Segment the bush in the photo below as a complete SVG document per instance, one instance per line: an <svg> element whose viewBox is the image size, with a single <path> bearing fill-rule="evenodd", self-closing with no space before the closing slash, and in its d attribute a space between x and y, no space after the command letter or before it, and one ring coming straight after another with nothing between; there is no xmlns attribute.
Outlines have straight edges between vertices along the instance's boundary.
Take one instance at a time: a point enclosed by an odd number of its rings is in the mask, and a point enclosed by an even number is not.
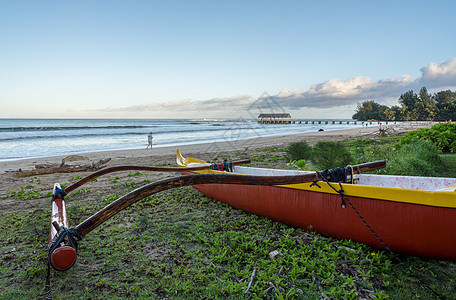
<svg viewBox="0 0 456 300"><path fill-rule="evenodd" d="M312 163L316 168L321 170L328 169L350 165L353 161L351 154L345 145L339 142L331 141L319 141L314 147L312 151L312 155L311 159Z"/></svg>
<svg viewBox="0 0 456 300"><path fill-rule="evenodd" d="M396 175L419 176L438 176L443 167L442 161L439 156L439 151L436 146L428 141L420 139L413 139L407 144L402 144L400 148L394 152L392 152L388 161L387 166L384 170L387 174Z"/></svg>
<svg viewBox="0 0 456 300"><path fill-rule="evenodd" d="M290 161L296 161L306 159L310 159L312 155L312 148L304 141L300 142L298 142L290 144L286 151L286 159Z"/></svg>
<svg viewBox="0 0 456 300"><path fill-rule="evenodd" d="M300 170L305 170L307 169L307 165L306 160L300 160L296 161L296 167Z"/></svg>
<svg viewBox="0 0 456 300"><path fill-rule="evenodd" d="M436 124L430 128L424 128L408 132L400 139L399 146L410 143L412 140L419 139L428 141L436 146L438 150L449 153L447 152L456 153L456 124L448 123L440 123Z"/></svg>

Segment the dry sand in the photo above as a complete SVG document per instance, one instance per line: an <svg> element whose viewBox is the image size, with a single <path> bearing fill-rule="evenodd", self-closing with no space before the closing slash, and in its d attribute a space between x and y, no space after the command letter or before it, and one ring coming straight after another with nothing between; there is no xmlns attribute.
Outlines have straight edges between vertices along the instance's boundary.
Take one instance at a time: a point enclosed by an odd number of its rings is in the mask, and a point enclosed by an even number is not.
<svg viewBox="0 0 456 300"><path fill-rule="evenodd" d="M209 159L208 154L229 154L241 151L246 153L253 150L271 147L283 147L288 145L293 142L306 140L311 145L320 140L342 140L355 137L372 136L379 132L378 127L357 127L352 129L312 132L307 132L301 134L254 138L229 142L219 142L168 147L155 147L151 150L142 149L128 150L108 151L85 153L79 154L91 161L97 161L101 159L112 158L107 166L112 166L128 164L147 165L152 165L164 163L174 163L176 148L180 148L183 154L204 159ZM0 175L21 169L26 170L34 169L36 164L58 164L68 155L62 156L45 157L7 161L0 161ZM390 134L399 134L416 129L421 125L389 125L381 127L387 129ZM429 125L423 125L422 126L429 127Z"/></svg>

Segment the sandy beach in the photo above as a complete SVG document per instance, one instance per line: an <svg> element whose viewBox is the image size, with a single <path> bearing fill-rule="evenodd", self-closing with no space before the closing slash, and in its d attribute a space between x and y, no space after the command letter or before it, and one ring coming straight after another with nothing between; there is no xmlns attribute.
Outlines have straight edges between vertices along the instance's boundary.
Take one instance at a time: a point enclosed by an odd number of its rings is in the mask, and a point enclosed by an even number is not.
<svg viewBox="0 0 456 300"><path fill-rule="evenodd" d="M221 142L202 144L185 145L177 147L156 147L151 150L144 149L83 153L77 156L85 162L96 162L102 159L111 159L104 167L124 165L169 166L175 167L175 149L179 148L184 155L212 161L216 160L219 154L234 160L241 156L248 157L257 155L263 149L274 147L285 147L294 142L305 141L311 145L318 141L339 140L361 137L375 137L379 131L379 127L358 127L353 129L343 130L309 132L301 134L266 137L261 137L231 142ZM12 191L17 192L23 186L33 182L33 178L29 177L17 178L12 174L19 170L27 171L35 169L36 165L50 164L59 165L66 156L46 157L0 162L0 194L4 196L0 203L0 211L4 213L12 210L19 205L18 200L5 196ZM40 187L43 193L51 192L54 183L68 184L69 178L84 177L91 172L76 172L74 173L59 173L39 175ZM396 135L404 133L422 126L428 127L432 125L390 125L382 127L387 129L388 133ZM114 176L126 176L126 174L116 174L99 180L91 185L103 191L105 182ZM173 176L172 173L157 173L149 175L150 180L156 180L168 176Z"/></svg>
<svg viewBox="0 0 456 300"><path fill-rule="evenodd" d="M379 131L377 127L358 127L351 129L312 132L290 135L261 137L236 141L218 142L167 147L154 147L152 151L144 149L109 151L94 152L77 154L88 160L93 161L110 158L111 160L107 166L113 166L129 164L146 165L151 165L167 163L174 163L176 148L180 148L182 152L187 155L204 159L212 159L211 155L216 154L224 154L229 156L241 151L245 153L254 150L271 147L285 147L291 143L304 140L311 145L321 140L342 140L350 138L369 136L373 136ZM35 165L52 164L59 164L66 156L41 157L7 161L0 161L0 174L14 172L20 169L24 170L31 170L35 168ZM419 125L388 125L383 127L393 134L400 134L412 130L417 129Z"/></svg>

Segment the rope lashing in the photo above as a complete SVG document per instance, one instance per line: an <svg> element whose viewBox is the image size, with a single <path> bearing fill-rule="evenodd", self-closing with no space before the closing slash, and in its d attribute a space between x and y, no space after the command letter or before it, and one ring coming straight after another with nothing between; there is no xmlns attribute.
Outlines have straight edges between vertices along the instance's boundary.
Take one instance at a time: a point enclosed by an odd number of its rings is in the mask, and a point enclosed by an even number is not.
<svg viewBox="0 0 456 300"><path fill-rule="evenodd" d="M233 172L233 163L231 162L227 162L226 158L223 162L224 163L215 163L210 165L210 169L213 170L220 171Z"/></svg>
<svg viewBox="0 0 456 300"><path fill-rule="evenodd" d="M47 272L45 284L45 300L52 300L51 289L51 267L57 270L53 265L51 261L51 257L53 252L61 246L67 244L69 244L75 251L77 257L78 247L78 241L82 240L82 237L78 231L72 227L71 228L61 227L59 231L54 237L50 243L48 247L48 257ZM74 264L75 260L73 262L69 267L70 267Z"/></svg>
<svg viewBox="0 0 456 300"><path fill-rule="evenodd" d="M55 200L56 199L64 199L64 198L67 194L64 190L60 188L60 186L59 184L57 188L56 186L53 192L53 196L51 200L51 202Z"/></svg>
<svg viewBox="0 0 456 300"><path fill-rule="evenodd" d="M61 227L59 232L55 235L53 239L50 243L48 249L48 256L49 264L51 264L51 254L52 254L54 250L55 250L62 245L60 244L67 242L71 247L75 249L76 253L78 252L78 241L82 240L82 236L80 234L75 228L71 227L72 228Z"/></svg>
<svg viewBox="0 0 456 300"><path fill-rule="evenodd" d="M344 208L346 207L345 201L344 200L345 196L344 191L340 182L339 183L340 189L341 190L337 191L341 196L341 207Z"/></svg>

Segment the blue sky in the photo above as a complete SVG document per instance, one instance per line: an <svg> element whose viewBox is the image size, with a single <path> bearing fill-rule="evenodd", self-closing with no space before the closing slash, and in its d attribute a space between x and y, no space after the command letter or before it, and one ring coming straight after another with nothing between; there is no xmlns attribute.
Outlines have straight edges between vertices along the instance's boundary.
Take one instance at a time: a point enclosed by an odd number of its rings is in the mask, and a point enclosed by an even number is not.
<svg viewBox="0 0 456 300"><path fill-rule="evenodd" d="M424 85L431 91L456 88L456 20L454 16L456 1L431 1L122 1L0 1L0 117L135 118L193 118L246 117L253 102L266 93L284 110L299 118L351 118L358 102L372 100L389 105L395 104L400 94L411 89L417 91Z"/></svg>

